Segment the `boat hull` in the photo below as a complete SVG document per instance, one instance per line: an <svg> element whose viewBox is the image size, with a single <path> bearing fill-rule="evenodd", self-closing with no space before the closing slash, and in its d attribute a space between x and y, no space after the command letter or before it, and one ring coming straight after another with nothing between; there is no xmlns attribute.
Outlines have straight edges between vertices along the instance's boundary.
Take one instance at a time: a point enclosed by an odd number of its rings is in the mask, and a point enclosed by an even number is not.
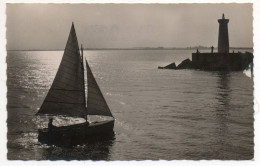
<svg viewBox="0 0 260 166"><path fill-rule="evenodd" d="M106 121L90 123L89 126L87 123L83 123L69 126L56 127L40 129L38 131L39 134L38 137L39 142L47 144L64 145L77 145L95 141L99 141L108 140L114 139L114 130L113 132L114 125L114 120L109 120L111 121Z"/></svg>

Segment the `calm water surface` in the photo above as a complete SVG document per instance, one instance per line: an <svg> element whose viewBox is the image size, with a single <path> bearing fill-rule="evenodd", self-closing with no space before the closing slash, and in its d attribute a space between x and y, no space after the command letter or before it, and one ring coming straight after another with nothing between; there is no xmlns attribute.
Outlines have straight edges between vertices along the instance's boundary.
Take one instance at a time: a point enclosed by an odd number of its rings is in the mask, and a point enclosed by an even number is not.
<svg viewBox="0 0 260 166"><path fill-rule="evenodd" d="M241 72L208 72L192 70L158 70L157 67L166 65L174 61L178 63L187 58L191 58L191 50L114 50L112 51L85 51L84 53L89 62L90 66L116 120L115 125L115 140L71 147L58 147L41 144L37 138L37 129L44 123L34 116L41 105L51 85L62 57L63 51L9 51L7 58L8 92L7 96L8 100L7 108L8 114L8 159L35 160L54 160L58 159L67 160L142 160L149 159L153 160L164 159L168 160L183 159L253 159L253 149L254 145L253 138L253 80Z"/></svg>

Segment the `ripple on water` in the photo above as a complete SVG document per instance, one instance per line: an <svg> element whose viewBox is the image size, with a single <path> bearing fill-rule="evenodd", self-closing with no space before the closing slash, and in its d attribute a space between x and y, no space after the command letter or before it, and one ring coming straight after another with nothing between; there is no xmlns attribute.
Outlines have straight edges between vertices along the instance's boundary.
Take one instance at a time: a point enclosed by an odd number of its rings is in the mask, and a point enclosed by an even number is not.
<svg viewBox="0 0 260 166"><path fill-rule="evenodd" d="M253 129L253 81L241 72L220 73L189 70L157 70L157 66L167 65L171 61L181 61L191 56L191 50L133 50L129 51L118 50L114 51L85 51L86 57L108 104L116 119L114 128L116 135L114 140L110 142L102 142L94 144L87 144L71 147L63 147L49 146L38 142L38 129L47 127L48 118L40 118L34 115L40 107L51 85L57 71L63 52L59 51L42 52L36 51L8 52L7 58L8 114L8 159L34 160L85 160L89 159L96 160L138 160L149 159L153 160L164 159L168 160L179 159L252 159L254 154ZM81 120L63 119L54 119L55 125L63 125L69 123L81 123Z"/></svg>

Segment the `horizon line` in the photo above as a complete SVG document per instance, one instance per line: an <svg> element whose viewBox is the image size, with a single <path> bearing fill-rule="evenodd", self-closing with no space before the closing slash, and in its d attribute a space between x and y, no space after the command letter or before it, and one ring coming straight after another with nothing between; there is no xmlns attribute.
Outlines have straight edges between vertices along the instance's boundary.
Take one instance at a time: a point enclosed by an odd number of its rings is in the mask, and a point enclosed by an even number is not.
<svg viewBox="0 0 260 166"><path fill-rule="evenodd" d="M117 48L85 48L82 50L174 50L181 49L185 50L190 49L198 49L196 48L203 49L211 49L211 47L203 46L196 46L178 47L164 47L160 46L156 47L151 47L147 46L145 47L137 47ZM6 49L6 51L62 51L65 49ZM253 47L246 47L248 46L240 47L233 46L228 48L233 49L253 49ZM217 49L219 47L214 47L214 49Z"/></svg>

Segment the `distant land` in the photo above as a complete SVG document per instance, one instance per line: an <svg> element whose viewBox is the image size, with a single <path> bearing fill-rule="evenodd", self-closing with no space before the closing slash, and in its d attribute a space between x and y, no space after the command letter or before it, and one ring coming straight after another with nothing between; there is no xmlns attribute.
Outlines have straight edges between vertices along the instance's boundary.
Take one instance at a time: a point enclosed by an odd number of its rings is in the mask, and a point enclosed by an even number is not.
<svg viewBox="0 0 260 166"><path fill-rule="evenodd" d="M204 50L211 49L211 47L202 46L178 47L164 47L158 46L160 47L141 47L123 48L84 48L84 50L197 50L195 49ZM64 49L64 48L62 49L52 49L46 50L48 49L43 50L39 49L31 49L25 50L27 49L19 50L6 50L9 51L63 51ZM230 50L235 49L254 49L251 47L230 47ZM214 49L217 49L217 47L214 47Z"/></svg>

